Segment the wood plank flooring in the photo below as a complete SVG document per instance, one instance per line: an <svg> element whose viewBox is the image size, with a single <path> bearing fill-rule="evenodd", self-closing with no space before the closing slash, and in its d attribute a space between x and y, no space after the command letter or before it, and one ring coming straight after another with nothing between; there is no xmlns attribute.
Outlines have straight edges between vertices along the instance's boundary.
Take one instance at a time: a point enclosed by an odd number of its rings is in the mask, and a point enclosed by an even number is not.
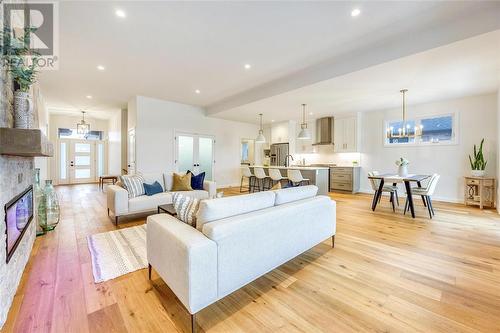
<svg viewBox="0 0 500 333"><path fill-rule="evenodd" d="M197 320L199 332L500 332L500 218L495 211L484 211L460 205L436 203L436 217L430 221L424 206L417 206L417 219L402 215L402 207L394 214L386 197L375 213L370 210L371 198L366 195L330 194L337 202L337 226L336 247L332 249L328 240L200 312ZM189 316L163 281L155 273L151 285L144 269L101 284L94 284L86 236L115 229L111 219L107 216L105 194L98 191L97 184L57 187L62 206L62 219L56 231L37 239L3 332L190 332ZM119 228L145 223L144 217L121 221ZM229 189L226 194L237 194L236 189Z"/></svg>

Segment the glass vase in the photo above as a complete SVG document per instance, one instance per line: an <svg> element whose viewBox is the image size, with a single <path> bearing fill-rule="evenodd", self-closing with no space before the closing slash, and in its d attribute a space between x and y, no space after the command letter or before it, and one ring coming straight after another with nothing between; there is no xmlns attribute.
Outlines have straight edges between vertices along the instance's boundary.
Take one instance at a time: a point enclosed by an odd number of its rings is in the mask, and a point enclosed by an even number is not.
<svg viewBox="0 0 500 333"><path fill-rule="evenodd" d="M41 220L39 214L39 208L38 208L43 199L43 190L40 184L40 169L36 167L34 177L34 217L35 215L37 221L36 234L37 236L44 235L45 233L41 226Z"/></svg>
<svg viewBox="0 0 500 333"><path fill-rule="evenodd" d="M60 219L60 208L58 199L57 194L52 184L52 180L46 180L45 188L43 190L43 198L40 203L38 207L39 211L38 215L41 228L46 232L55 229Z"/></svg>

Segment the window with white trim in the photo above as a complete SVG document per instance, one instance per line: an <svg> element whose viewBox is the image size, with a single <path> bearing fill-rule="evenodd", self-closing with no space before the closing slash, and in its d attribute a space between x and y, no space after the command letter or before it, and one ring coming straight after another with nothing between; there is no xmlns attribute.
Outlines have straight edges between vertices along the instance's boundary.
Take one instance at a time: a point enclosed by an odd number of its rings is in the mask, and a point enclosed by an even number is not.
<svg viewBox="0 0 500 333"><path fill-rule="evenodd" d="M411 134L407 137L401 138L397 136L403 131L403 123L401 120L391 121L386 121L386 123L384 135L386 136L385 143L386 146L402 145L415 145L438 144L452 144L456 143L456 115L453 113L451 114L427 116L419 118L411 119L406 121L406 131L404 132ZM413 136L416 129L421 129L421 136ZM392 136L387 135L389 132L393 134Z"/></svg>

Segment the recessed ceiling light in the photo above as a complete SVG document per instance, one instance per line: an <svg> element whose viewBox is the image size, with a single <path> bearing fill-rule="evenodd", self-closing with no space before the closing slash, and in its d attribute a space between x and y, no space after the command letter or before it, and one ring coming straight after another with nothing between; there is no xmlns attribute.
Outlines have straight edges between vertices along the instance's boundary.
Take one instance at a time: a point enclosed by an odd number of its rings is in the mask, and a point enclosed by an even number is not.
<svg viewBox="0 0 500 333"><path fill-rule="evenodd" d="M247 70L251 69L251 65L250 64L246 64L245 63L244 68Z"/></svg>
<svg viewBox="0 0 500 333"><path fill-rule="evenodd" d="M196 94L200 94L202 92L198 89L196 89L195 92Z"/></svg>
<svg viewBox="0 0 500 333"><path fill-rule="evenodd" d="M105 70L105 67L101 65L99 65L98 64L97 69L101 71Z"/></svg>
<svg viewBox="0 0 500 333"><path fill-rule="evenodd" d="M271 122L275 122L275 120L271 120Z"/></svg>
<svg viewBox="0 0 500 333"><path fill-rule="evenodd" d="M313 112L309 112L309 115L313 115Z"/></svg>
<svg viewBox="0 0 500 333"><path fill-rule="evenodd" d="M86 97L87 99L91 99L94 97L90 95L87 95Z"/></svg>
<svg viewBox="0 0 500 333"><path fill-rule="evenodd" d="M356 8L351 11L351 15L352 17L356 17L360 15L361 14L361 10L358 8Z"/></svg>
<svg viewBox="0 0 500 333"><path fill-rule="evenodd" d="M121 18L125 18L126 17L126 13L122 10L121 9L117 9L115 12L116 16Z"/></svg>

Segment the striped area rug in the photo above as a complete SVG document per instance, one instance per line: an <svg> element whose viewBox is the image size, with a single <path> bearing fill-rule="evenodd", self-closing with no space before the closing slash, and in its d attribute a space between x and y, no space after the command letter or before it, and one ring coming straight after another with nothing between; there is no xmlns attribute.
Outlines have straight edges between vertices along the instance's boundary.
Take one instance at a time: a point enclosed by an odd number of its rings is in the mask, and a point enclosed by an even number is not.
<svg viewBox="0 0 500 333"><path fill-rule="evenodd" d="M146 230L146 224L138 226L87 236L89 250L91 255L94 279L96 283L103 282L120 276L147 267Z"/></svg>

